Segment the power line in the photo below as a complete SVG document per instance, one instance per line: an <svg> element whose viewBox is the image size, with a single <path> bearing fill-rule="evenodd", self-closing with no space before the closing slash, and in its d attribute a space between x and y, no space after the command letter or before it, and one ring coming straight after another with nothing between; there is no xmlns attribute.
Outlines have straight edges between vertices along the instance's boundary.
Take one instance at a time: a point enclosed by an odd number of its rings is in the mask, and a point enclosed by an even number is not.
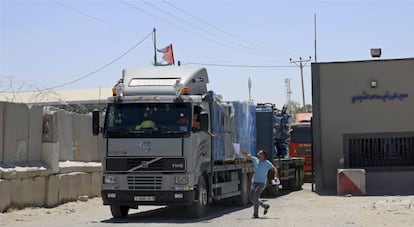
<svg viewBox="0 0 414 227"><path fill-rule="evenodd" d="M68 82L63 83L63 84L51 87L44 89L45 90L50 90L62 87L67 85L72 84L79 81L84 79L98 72L114 63L129 53L133 50L149 37L153 34L152 31L151 32L130 48L119 56L114 59L108 63L87 74L76 79Z"/></svg>
<svg viewBox="0 0 414 227"><path fill-rule="evenodd" d="M225 37L226 36L219 35L201 27L187 21L177 16L176 16L165 10L145 0L141 0L148 5L173 18L194 28L211 36L213 36L217 38L222 39L228 42L232 45L234 45L234 41L231 40ZM256 49L242 43L238 43L237 47L241 47L246 49L247 50L252 51L264 56L269 57L275 57L274 53L272 52L267 53L263 53L264 51Z"/></svg>
<svg viewBox="0 0 414 227"><path fill-rule="evenodd" d="M238 36L220 28L209 23L199 18L188 12L181 9L169 2L165 0L162 0L163 2L171 7L184 14L216 30L234 38L247 44L249 44L256 47L261 49L261 51L266 51L266 52L274 54L276 52L286 55L291 54L291 53L283 51L277 50L272 49L268 47L264 47L250 41L242 38Z"/></svg>
<svg viewBox="0 0 414 227"><path fill-rule="evenodd" d="M157 19L163 22L181 30L200 38L212 42L212 43L224 46L228 48L230 48L241 51L240 50L237 46L232 46L227 44L210 38L199 34L170 22L170 21L164 19L158 16L148 12L138 7L137 6L125 1L126 0L121 0L119 1L126 5L147 15ZM244 51L248 52L258 55L262 55L263 57L263 53L258 53L246 50ZM266 56L269 57L269 55Z"/></svg>
<svg viewBox="0 0 414 227"><path fill-rule="evenodd" d="M140 34L130 31L130 30L120 26L113 24L102 19L86 13L84 12L67 5L61 2L56 1L54 0L50 0L51 2L56 4L68 10L76 13L94 20L106 25L117 29L134 35L135 36L140 35Z"/></svg>
<svg viewBox="0 0 414 227"><path fill-rule="evenodd" d="M230 67L249 68L290 68L295 67L297 66L285 65L250 65L232 64L227 64L209 63L183 63L180 65L202 65L207 66L226 67Z"/></svg>
<svg viewBox="0 0 414 227"><path fill-rule="evenodd" d="M107 21L95 16L91 15L72 7L62 3L54 0L50 0L50 2L54 3L68 10L76 13L88 18L92 19L101 23L119 30L120 31L135 35L136 36L141 36L141 35L130 30L124 27L119 26L115 24L108 22ZM189 50L184 48L180 48L196 54L198 55L196 56L205 56L205 57L210 59L214 57L211 56L207 56L203 53L196 52L193 50ZM50 79L46 79L44 80L48 80Z"/></svg>

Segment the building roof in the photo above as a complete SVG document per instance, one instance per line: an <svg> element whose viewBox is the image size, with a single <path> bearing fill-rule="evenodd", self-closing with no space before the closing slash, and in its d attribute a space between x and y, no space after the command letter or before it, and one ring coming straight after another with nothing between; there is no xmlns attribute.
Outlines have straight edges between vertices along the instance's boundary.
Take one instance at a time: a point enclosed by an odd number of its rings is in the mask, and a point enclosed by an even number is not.
<svg viewBox="0 0 414 227"><path fill-rule="evenodd" d="M95 89L69 90L53 91L35 91L25 92L3 93L0 92L0 101L13 102L17 103L38 104L46 105L69 104L95 104L103 102L105 103L108 97L112 96L112 88L97 88Z"/></svg>

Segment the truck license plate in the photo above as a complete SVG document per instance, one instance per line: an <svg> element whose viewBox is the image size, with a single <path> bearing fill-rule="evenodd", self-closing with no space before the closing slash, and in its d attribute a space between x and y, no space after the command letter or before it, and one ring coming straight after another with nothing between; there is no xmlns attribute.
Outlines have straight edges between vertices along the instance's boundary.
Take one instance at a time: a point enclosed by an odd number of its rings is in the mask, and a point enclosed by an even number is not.
<svg viewBox="0 0 414 227"><path fill-rule="evenodd" d="M134 196L134 201L155 201L155 196Z"/></svg>

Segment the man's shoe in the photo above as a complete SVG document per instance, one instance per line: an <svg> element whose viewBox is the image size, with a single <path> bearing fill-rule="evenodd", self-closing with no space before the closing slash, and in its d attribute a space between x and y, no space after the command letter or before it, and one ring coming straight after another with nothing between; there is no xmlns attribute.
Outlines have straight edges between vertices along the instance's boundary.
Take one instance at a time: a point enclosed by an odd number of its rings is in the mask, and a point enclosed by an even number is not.
<svg viewBox="0 0 414 227"><path fill-rule="evenodd" d="M260 217L258 215L254 215L253 214L252 219L256 219Z"/></svg>
<svg viewBox="0 0 414 227"><path fill-rule="evenodd" d="M268 212L268 210L270 207L271 206L266 204L264 207L264 214L265 216Z"/></svg>

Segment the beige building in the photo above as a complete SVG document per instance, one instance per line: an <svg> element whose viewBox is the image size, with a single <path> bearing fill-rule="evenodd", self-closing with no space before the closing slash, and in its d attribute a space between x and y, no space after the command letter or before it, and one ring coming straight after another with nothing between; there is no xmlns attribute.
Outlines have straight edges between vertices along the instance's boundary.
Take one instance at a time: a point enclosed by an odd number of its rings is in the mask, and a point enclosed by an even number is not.
<svg viewBox="0 0 414 227"><path fill-rule="evenodd" d="M343 62L318 63L312 64L313 110L313 136L316 188L317 192L335 192L337 188L337 170L343 168L366 169L366 186L367 194L414 194L414 58L404 59L359 61Z"/></svg>
<svg viewBox="0 0 414 227"><path fill-rule="evenodd" d="M71 111L76 112L87 112L95 108L101 108L105 106L108 97L112 96L112 88L99 88L95 89L69 90L54 91L52 90L36 91L26 92L0 93L0 101L31 104L50 105L54 106Z"/></svg>

